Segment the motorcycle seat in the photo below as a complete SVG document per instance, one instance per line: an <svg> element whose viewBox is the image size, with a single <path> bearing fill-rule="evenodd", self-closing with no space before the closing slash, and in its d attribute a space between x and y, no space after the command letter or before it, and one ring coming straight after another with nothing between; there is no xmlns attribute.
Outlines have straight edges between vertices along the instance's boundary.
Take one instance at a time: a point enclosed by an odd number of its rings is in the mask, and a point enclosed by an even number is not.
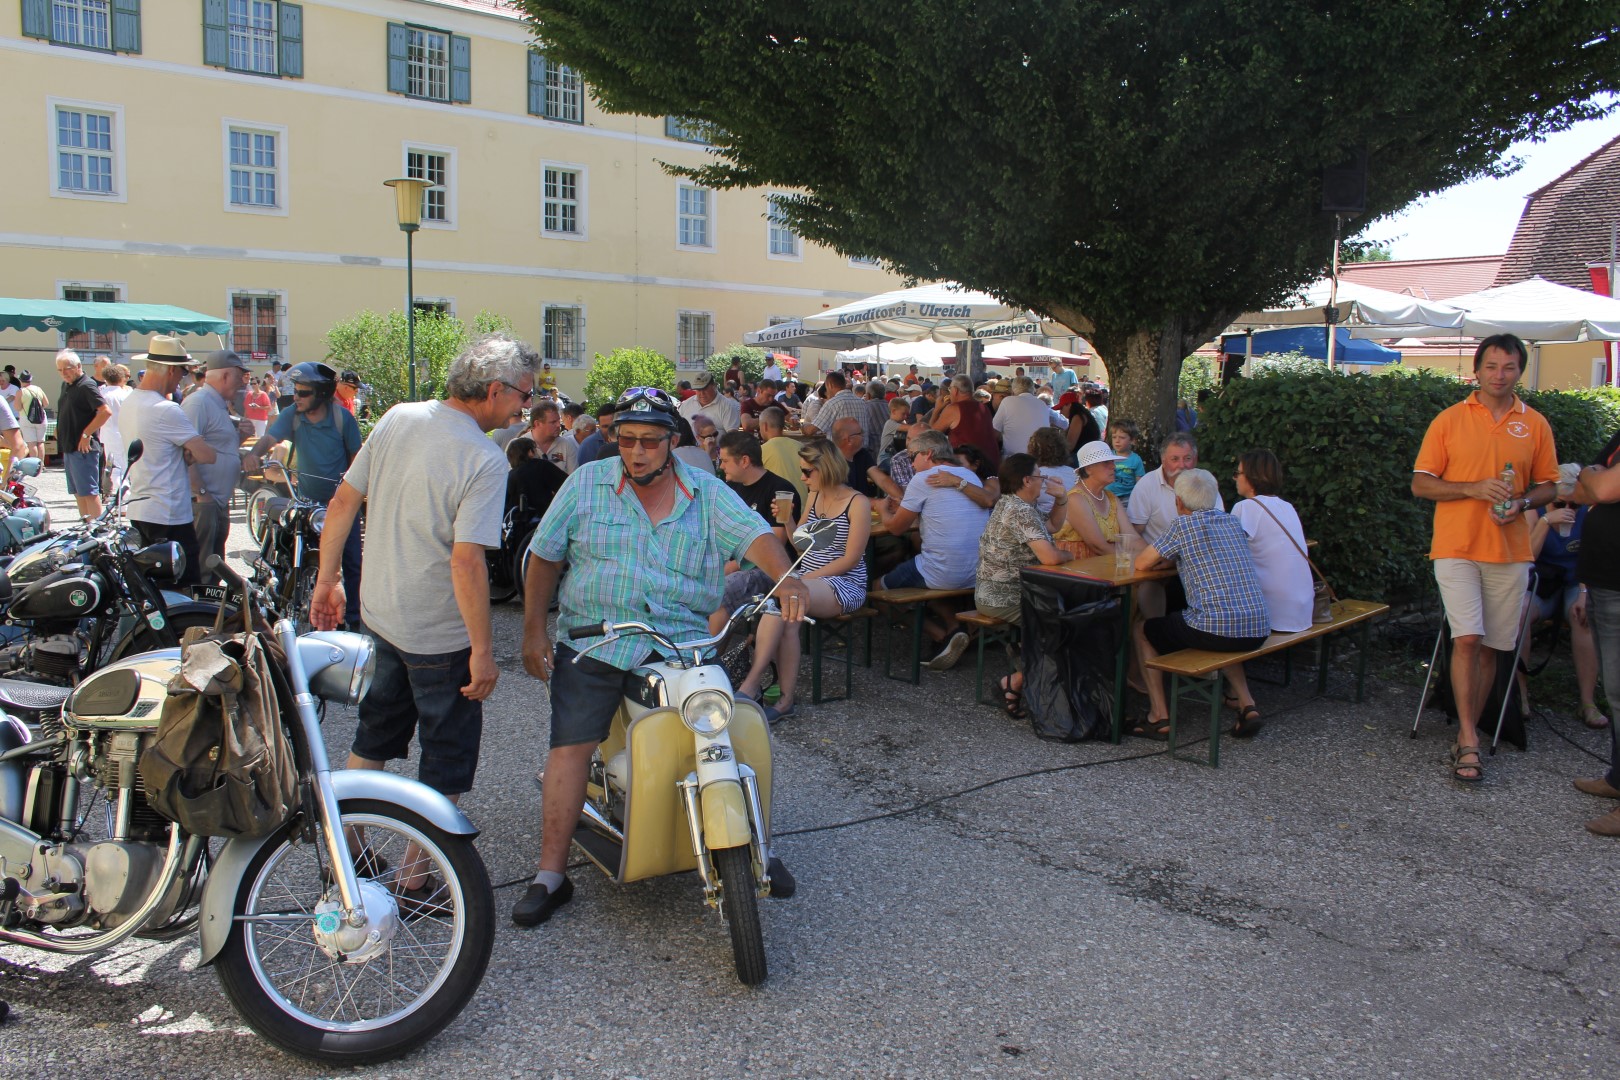
<svg viewBox="0 0 1620 1080"><path fill-rule="evenodd" d="M289 497L273 496L264 501L264 513L267 519L273 520L277 519L292 505L292 501Z"/></svg>
<svg viewBox="0 0 1620 1080"><path fill-rule="evenodd" d="M0 708L9 711L36 712L59 709L72 693L72 688L15 679L0 679Z"/></svg>

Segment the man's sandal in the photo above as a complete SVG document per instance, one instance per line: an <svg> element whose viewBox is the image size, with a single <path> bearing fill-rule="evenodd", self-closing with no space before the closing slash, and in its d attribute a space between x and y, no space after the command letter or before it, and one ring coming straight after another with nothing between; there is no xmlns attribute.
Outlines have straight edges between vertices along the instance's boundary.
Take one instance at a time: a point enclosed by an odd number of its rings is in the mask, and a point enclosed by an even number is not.
<svg viewBox="0 0 1620 1080"><path fill-rule="evenodd" d="M1479 745L1466 746L1458 743L1451 748L1452 768L1452 775L1455 780L1464 783L1478 783L1483 781L1483 764ZM1462 760L1471 756L1472 762Z"/></svg>
<svg viewBox="0 0 1620 1080"><path fill-rule="evenodd" d="M1170 737L1170 723L1168 717L1157 721L1150 718L1137 724L1132 731L1132 736L1163 742L1168 742Z"/></svg>
<svg viewBox="0 0 1620 1080"><path fill-rule="evenodd" d="M1257 734L1264 725L1258 708L1252 705L1239 708L1240 717L1232 727L1229 732L1233 737L1241 739L1251 738Z"/></svg>

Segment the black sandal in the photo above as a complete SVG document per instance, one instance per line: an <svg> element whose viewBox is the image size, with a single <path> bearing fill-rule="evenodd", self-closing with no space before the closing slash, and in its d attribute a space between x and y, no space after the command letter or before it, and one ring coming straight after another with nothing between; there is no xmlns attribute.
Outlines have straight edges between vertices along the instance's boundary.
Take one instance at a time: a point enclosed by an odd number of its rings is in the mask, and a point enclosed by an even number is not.
<svg viewBox="0 0 1620 1080"><path fill-rule="evenodd" d="M1245 739L1254 737L1264 725L1259 712L1255 705L1240 707L1240 716L1228 733L1236 738Z"/></svg>
<svg viewBox="0 0 1620 1080"><path fill-rule="evenodd" d="M1150 718L1137 724L1132 730L1132 736L1163 742L1168 742L1170 738L1170 723L1168 718L1156 721Z"/></svg>
<svg viewBox="0 0 1620 1080"><path fill-rule="evenodd" d="M998 684L1003 694L1004 702L1003 707L1008 716L1014 719L1026 719L1029 715L1029 711L1022 703L1022 689L1016 690L1010 687L1011 675L1002 677Z"/></svg>

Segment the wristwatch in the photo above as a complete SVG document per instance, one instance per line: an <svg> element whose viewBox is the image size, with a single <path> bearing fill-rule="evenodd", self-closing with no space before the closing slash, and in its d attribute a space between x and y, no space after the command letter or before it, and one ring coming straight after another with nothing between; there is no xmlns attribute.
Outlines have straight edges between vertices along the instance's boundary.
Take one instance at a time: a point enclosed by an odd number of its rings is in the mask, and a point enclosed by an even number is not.
<svg viewBox="0 0 1620 1080"><path fill-rule="evenodd" d="M960 478L957 487L957 491L963 491L967 485L965 478Z"/></svg>

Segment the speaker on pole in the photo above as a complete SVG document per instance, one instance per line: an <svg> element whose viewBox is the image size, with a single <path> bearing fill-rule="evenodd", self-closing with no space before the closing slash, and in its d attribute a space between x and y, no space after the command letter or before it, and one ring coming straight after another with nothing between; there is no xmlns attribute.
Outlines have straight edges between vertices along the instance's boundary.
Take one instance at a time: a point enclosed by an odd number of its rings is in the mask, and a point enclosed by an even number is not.
<svg viewBox="0 0 1620 1080"><path fill-rule="evenodd" d="M1368 152L1364 144L1350 149L1347 157L1343 161L1324 168L1322 175L1322 209L1327 212L1342 213L1363 213L1366 208L1366 195Z"/></svg>

